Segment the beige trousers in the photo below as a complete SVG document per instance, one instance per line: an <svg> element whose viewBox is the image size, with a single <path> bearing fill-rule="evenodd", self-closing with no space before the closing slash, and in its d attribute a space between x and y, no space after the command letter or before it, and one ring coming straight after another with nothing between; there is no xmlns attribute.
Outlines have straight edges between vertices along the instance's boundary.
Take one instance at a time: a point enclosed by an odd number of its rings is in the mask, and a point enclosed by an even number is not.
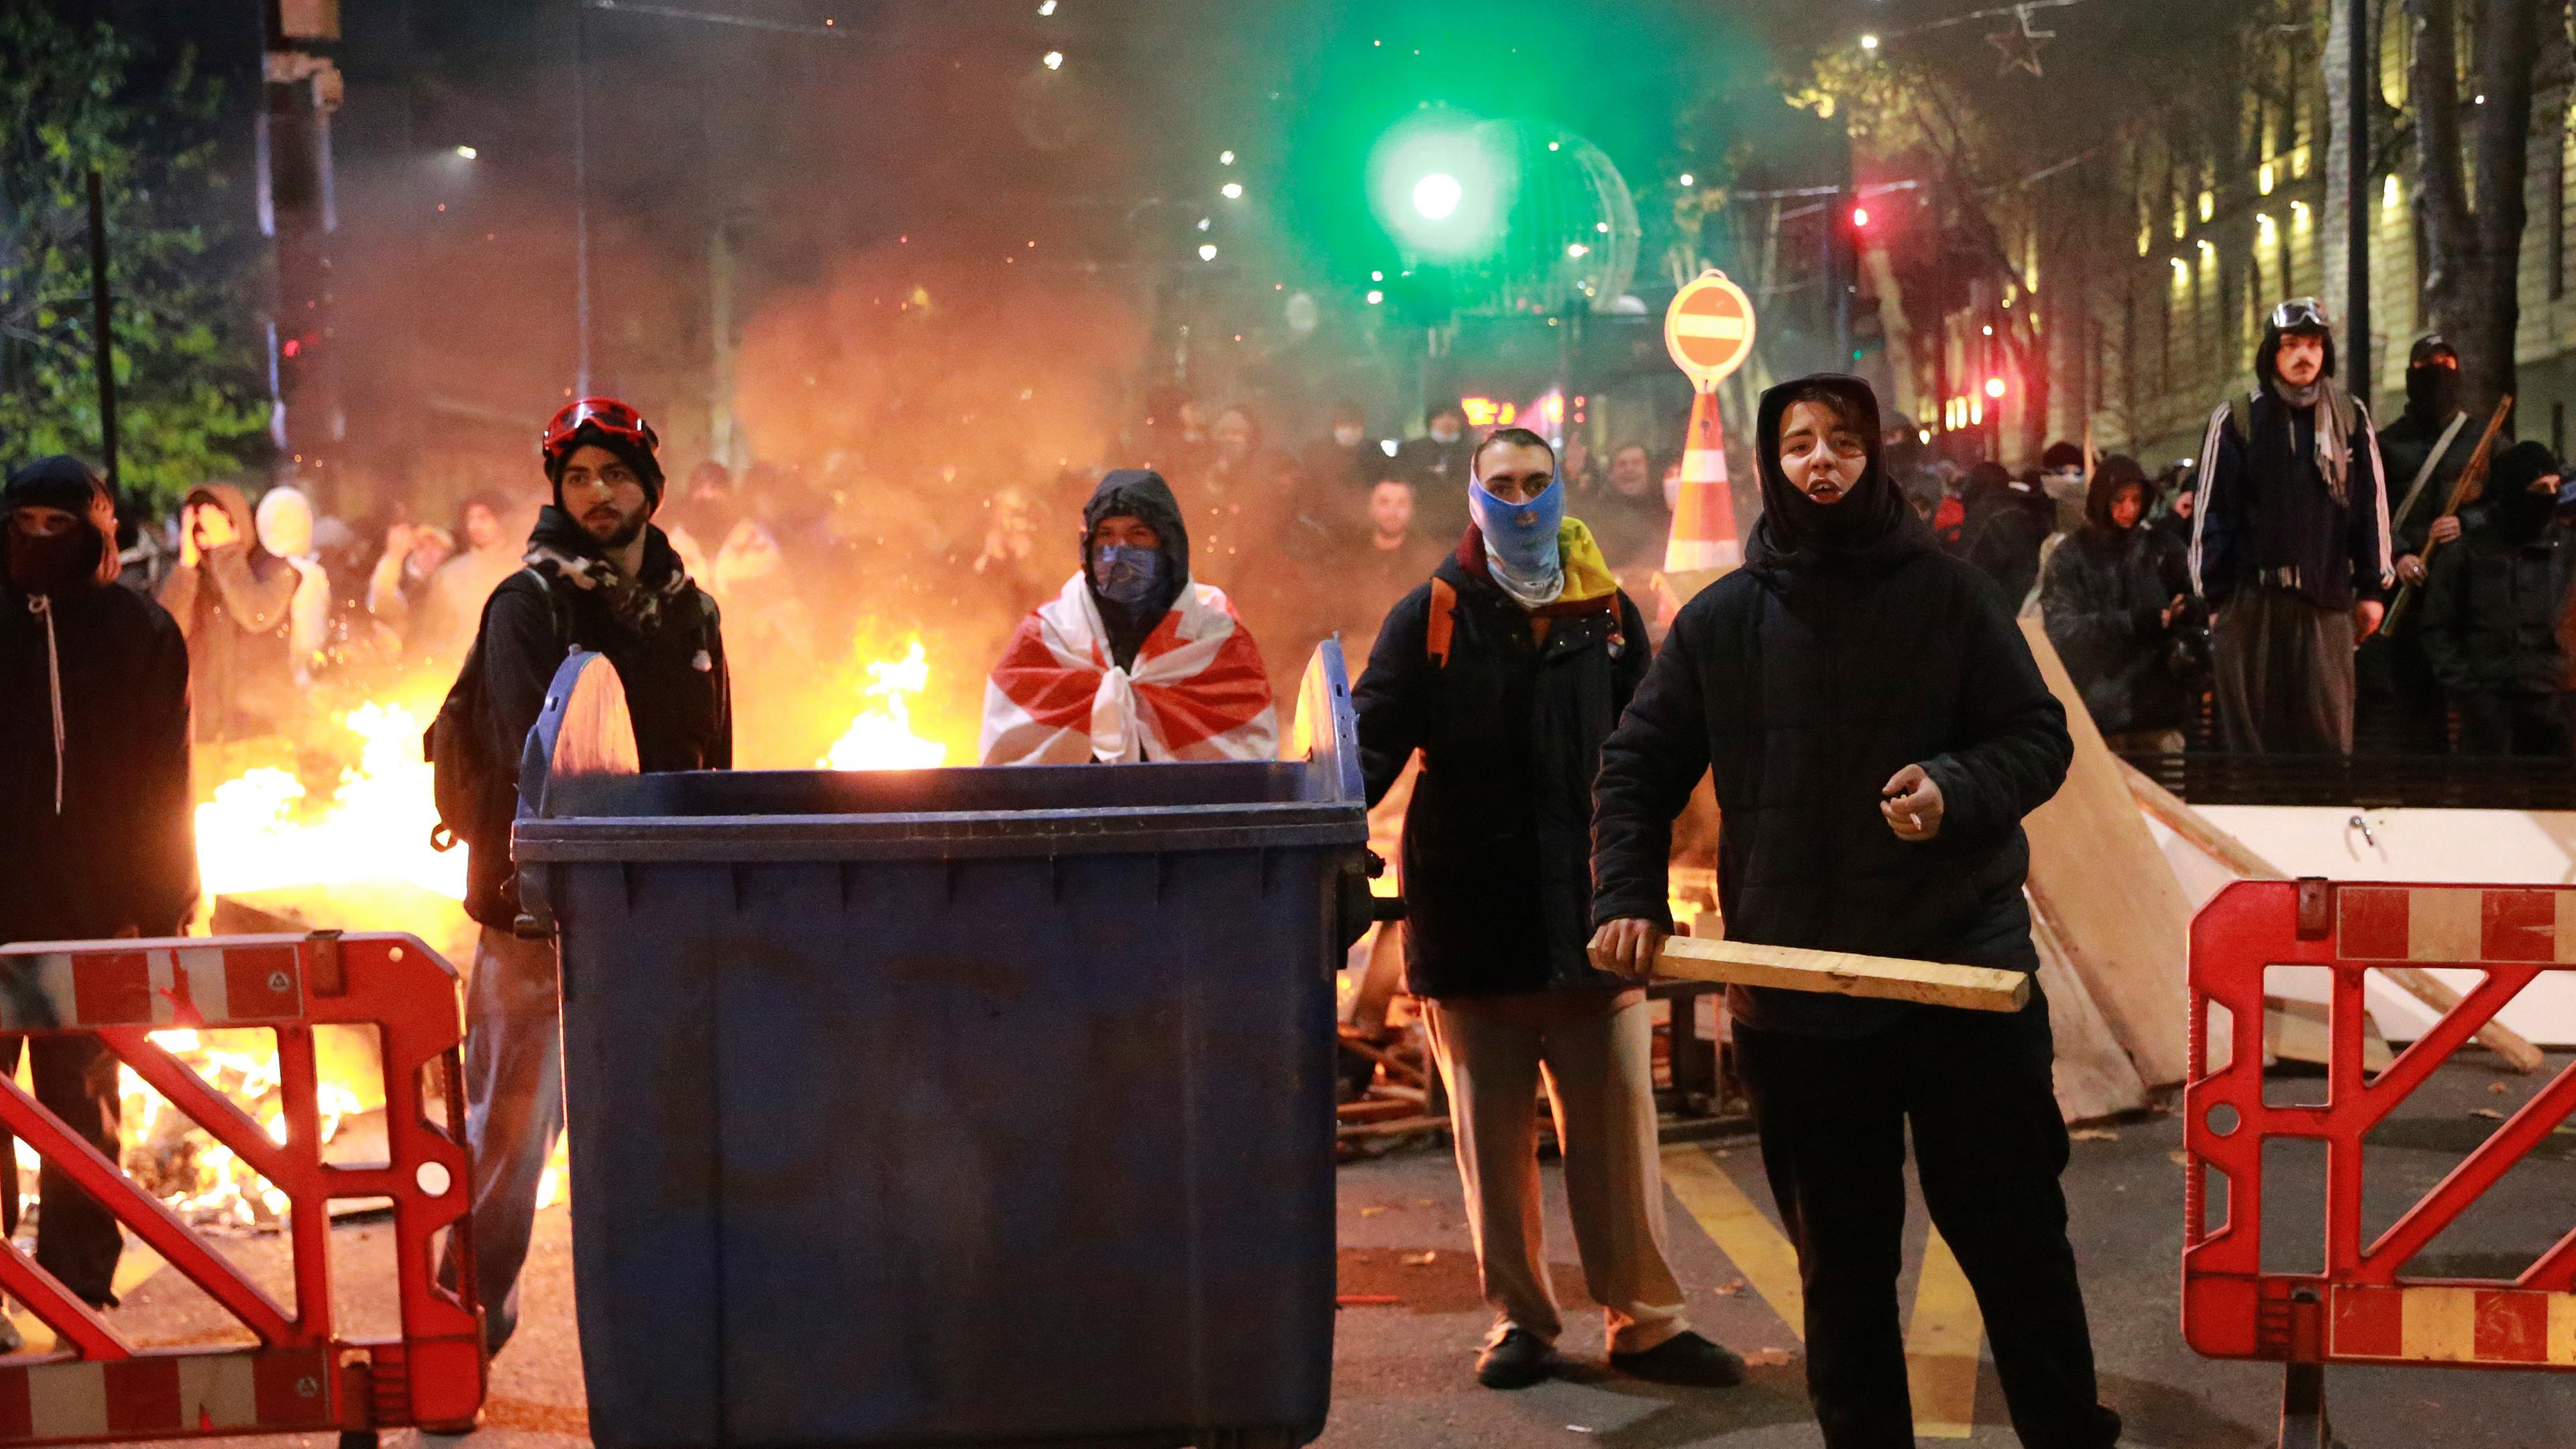
<svg viewBox="0 0 2576 1449"><path fill-rule="evenodd" d="M1428 1002L1427 1022L1447 1086L1457 1158L1484 1297L1498 1315L1489 1343L1518 1328L1553 1344L1562 1328L1542 1242L1541 1187L1536 1151L1536 1095L1542 1073L1552 1101L1568 1203L1587 1289L1604 1310L1612 1353L1651 1350L1686 1329L1682 1293L1668 1265L1656 1119L1652 1101L1650 1008L1640 991L1547 993Z"/></svg>

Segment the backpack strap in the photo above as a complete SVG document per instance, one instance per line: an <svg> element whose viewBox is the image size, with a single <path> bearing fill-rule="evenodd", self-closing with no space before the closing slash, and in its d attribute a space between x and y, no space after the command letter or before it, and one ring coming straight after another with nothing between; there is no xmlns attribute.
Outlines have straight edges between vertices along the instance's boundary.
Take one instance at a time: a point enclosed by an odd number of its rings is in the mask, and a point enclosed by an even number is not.
<svg viewBox="0 0 2576 1449"><path fill-rule="evenodd" d="M1446 580L1435 575L1430 584L1430 608L1426 630L1426 657L1438 668L1445 668L1449 660L1455 624L1455 614L1458 600L1455 587Z"/></svg>

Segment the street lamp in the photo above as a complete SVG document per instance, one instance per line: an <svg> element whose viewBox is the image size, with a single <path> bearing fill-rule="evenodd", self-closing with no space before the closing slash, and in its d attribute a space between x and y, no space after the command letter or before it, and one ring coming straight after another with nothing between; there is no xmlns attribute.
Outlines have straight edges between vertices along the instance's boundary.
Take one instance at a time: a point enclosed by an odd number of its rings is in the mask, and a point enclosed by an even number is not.
<svg viewBox="0 0 2576 1449"><path fill-rule="evenodd" d="M1456 211L1463 197L1463 187L1456 177L1446 172L1435 171L1422 176L1412 188L1412 201L1415 211L1425 220L1436 222L1448 220Z"/></svg>

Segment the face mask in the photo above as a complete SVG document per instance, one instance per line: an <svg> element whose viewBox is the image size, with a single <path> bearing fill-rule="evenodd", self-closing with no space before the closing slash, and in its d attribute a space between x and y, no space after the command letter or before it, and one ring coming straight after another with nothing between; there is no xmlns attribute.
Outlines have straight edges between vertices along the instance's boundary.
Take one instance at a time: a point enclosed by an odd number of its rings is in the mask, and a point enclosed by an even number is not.
<svg viewBox="0 0 2576 1449"><path fill-rule="evenodd" d="M1488 492L1480 482L1471 482L1470 501L1475 520L1489 547L1511 568L1528 575L1552 569L1558 562L1558 536L1563 517L1564 485L1560 474L1540 494L1525 503L1509 503Z"/></svg>
<svg viewBox="0 0 2576 1449"><path fill-rule="evenodd" d="M1461 430L1453 425L1443 424L1433 427L1430 431L1430 435L1433 440L1445 446L1457 442L1461 435Z"/></svg>
<svg viewBox="0 0 2576 1449"><path fill-rule="evenodd" d="M2062 501L2082 498L2087 490L2084 475L2080 468L2054 470L2043 475L2043 491L2050 499Z"/></svg>
<svg viewBox="0 0 2576 1449"><path fill-rule="evenodd" d="M1124 607L1141 607L1153 599L1162 585L1166 563L1165 557L1158 549L1122 544L1104 544L1096 550L1093 570L1094 586L1101 596Z"/></svg>
<svg viewBox="0 0 2576 1449"><path fill-rule="evenodd" d="M2409 410L2427 418L2440 419L2457 410L2459 375L2456 369L2435 365L2409 368L2406 377L2406 390Z"/></svg>
<svg viewBox="0 0 2576 1449"><path fill-rule="evenodd" d="M6 566L11 583L23 594L57 596L74 592L92 580L101 558L99 538L89 527L83 526L41 537L23 533L14 528L7 529Z"/></svg>
<svg viewBox="0 0 2576 1449"><path fill-rule="evenodd" d="M1333 431L1333 436L1338 446L1346 449L1357 448L1364 438L1364 428L1356 425L1337 425Z"/></svg>

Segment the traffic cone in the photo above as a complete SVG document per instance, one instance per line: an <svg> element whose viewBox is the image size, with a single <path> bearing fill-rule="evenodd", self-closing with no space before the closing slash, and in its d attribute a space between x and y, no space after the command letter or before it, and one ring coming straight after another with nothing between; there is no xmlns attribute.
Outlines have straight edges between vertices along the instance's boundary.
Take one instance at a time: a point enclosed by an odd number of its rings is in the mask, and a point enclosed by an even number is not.
<svg viewBox="0 0 2576 1449"><path fill-rule="evenodd" d="M1681 479L1665 561L1665 574L1674 591L1683 599L1742 562L1742 552L1733 513L1720 413L1714 390L1696 392L1681 469Z"/></svg>

